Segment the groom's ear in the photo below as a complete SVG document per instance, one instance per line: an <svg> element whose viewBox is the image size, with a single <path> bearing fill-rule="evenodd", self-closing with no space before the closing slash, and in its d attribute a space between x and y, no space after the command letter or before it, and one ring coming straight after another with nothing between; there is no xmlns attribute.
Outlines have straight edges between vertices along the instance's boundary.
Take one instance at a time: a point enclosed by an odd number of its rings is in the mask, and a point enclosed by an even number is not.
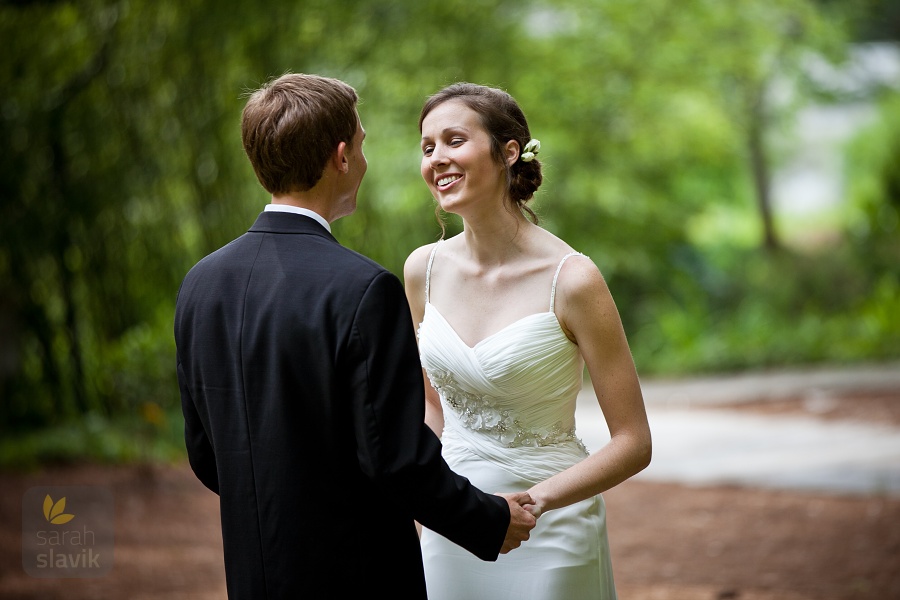
<svg viewBox="0 0 900 600"><path fill-rule="evenodd" d="M335 169L342 173L347 173L349 170L349 163L346 155L347 149L347 144L344 142L340 142L331 158L332 163Z"/></svg>

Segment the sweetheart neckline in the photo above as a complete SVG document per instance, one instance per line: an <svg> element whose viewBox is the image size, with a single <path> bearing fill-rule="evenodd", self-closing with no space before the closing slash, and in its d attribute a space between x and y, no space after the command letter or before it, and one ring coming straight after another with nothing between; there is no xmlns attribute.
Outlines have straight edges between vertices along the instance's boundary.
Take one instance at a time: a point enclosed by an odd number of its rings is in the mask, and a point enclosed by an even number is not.
<svg viewBox="0 0 900 600"><path fill-rule="evenodd" d="M437 314L462 345L472 352L484 343L509 329L529 319L539 316L547 315L552 316L559 332L570 344L574 344L564 332L557 316L554 312L548 311L533 313L522 317L508 324L497 331L485 337L475 344L471 346L464 341L453 326L433 304L429 301L425 303L426 308L430 306L433 311Z"/></svg>

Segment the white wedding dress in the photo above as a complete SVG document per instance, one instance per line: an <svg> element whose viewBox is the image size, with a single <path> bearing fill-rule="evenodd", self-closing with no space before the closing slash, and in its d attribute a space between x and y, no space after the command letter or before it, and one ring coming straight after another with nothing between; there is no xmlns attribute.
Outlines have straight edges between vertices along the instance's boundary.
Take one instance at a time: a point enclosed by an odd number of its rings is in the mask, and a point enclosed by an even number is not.
<svg viewBox="0 0 900 600"><path fill-rule="evenodd" d="M429 290L431 272L438 243L430 255L426 276L424 317L418 331L421 362L441 398L444 420L443 455L453 470L469 479L476 486L489 493L523 491L584 459L589 453L575 434L576 398L582 386L583 362L577 347L563 333L554 311L556 281L565 260L578 252L563 257L548 288L549 311L526 316L469 348L430 301ZM598 496L541 515L527 542L494 562L485 562L432 531L423 528L421 540L429 600L614 600L616 596L607 537L604 500Z"/></svg>

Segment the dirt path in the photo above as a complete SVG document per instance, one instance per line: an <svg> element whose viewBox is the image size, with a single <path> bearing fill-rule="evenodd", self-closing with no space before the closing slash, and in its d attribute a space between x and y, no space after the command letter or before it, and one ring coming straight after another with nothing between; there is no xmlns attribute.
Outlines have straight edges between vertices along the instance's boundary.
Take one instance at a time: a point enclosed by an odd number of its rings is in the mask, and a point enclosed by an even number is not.
<svg viewBox="0 0 900 600"><path fill-rule="evenodd" d="M616 581L622 600L885 600L900 597L900 497L839 496L724 487L692 488L678 485L630 481L605 494ZM185 465L163 468L79 466L49 470L31 475L0 474L0 597L6 600L104 599L155 600L221 600L225 598L217 498L199 484ZM43 579L30 577L23 571L21 553L23 494L33 485L103 485L112 489L115 505L115 566L106 576L90 579ZM865 401L866 411L895 415L900 397ZM764 410L776 410L770 403Z"/></svg>

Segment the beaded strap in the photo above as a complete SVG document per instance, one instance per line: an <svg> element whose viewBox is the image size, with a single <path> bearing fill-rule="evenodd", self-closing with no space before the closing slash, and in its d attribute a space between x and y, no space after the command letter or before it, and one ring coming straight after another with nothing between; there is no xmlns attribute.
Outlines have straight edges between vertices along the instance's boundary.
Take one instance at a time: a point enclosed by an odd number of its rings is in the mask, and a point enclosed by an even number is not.
<svg viewBox="0 0 900 600"><path fill-rule="evenodd" d="M436 251L438 247L444 240L440 239L435 245L432 250L430 254L428 262L426 271L425 292L425 301L427 304L430 300L430 277L432 266Z"/></svg>
<svg viewBox="0 0 900 600"><path fill-rule="evenodd" d="M575 255L586 256L579 252L571 252L563 257L560 262L556 270L553 280L551 289L550 310L551 313L554 312L555 300L555 295L557 283L557 280L564 262L570 257Z"/></svg>

